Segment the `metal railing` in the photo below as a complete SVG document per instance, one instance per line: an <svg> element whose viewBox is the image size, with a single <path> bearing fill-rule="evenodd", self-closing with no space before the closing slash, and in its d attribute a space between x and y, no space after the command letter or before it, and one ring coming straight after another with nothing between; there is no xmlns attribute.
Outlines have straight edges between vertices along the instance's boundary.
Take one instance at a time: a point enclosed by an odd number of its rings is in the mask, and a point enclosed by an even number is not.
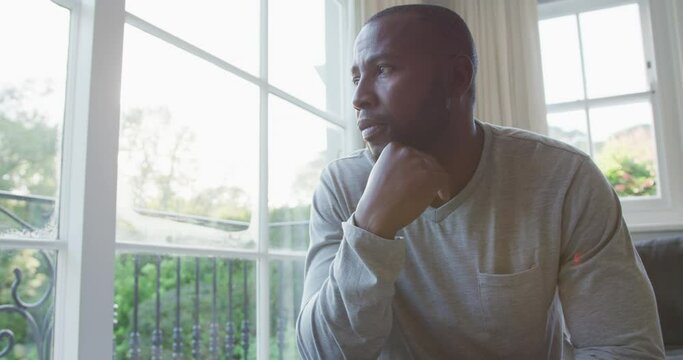
<svg viewBox="0 0 683 360"><path fill-rule="evenodd" d="M194 256L194 284L192 296L192 321L189 323L181 321L183 288L181 277L182 265L181 257L167 259L175 263L175 285L172 291L174 299L165 305L162 300L162 257L157 255L153 261L155 266L153 327L149 347L150 359L161 359L164 351L164 332L161 324L162 316L162 307L173 307L173 318L171 354L173 359L181 359L191 355L192 359L236 359L236 349L240 350L240 359L248 359L251 341L249 282L250 266L249 261L225 259L225 268L227 272L227 307L219 310L218 301L221 296L218 292L218 258L211 258L210 305L210 315L208 324L202 324L200 319L202 298L202 271L200 267L201 258ZM141 255L133 255L134 270L132 308L132 322L128 339L128 351L127 358L134 360L140 359L144 348L141 342L141 321L139 314L141 303L139 294L141 274ZM236 286L241 286L241 312L239 320L235 315L236 310L235 291ZM227 315L226 321L221 325L218 319L220 312ZM241 279L234 279L237 268L241 268ZM185 344L187 335L191 338L190 348L186 349ZM202 347L204 336L208 336L208 347ZM202 325L208 325L208 333L204 332ZM118 345L114 339L114 348ZM241 337L236 336L239 331ZM118 323L116 317L114 323Z"/></svg>
<svg viewBox="0 0 683 360"><path fill-rule="evenodd" d="M172 359L248 359L253 342L250 318L254 308L250 306L252 288L248 285L254 274L253 260L220 259L215 257L187 257L184 265L182 256L170 257L154 256L152 262L155 270L154 287L154 311L140 314L142 303L141 286L149 285L141 272L141 261L151 257L137 254L125 254L118 257L132 256L133 278L131 303L114 304L114 319L113 358L139 359L146 353L152 359L161 359L170 352ZM48 282L38 300L32 303L25 301L19 294L24 276L20 268L13 269L15 279L11 286L12 303L0 304L0 313L14 313L25 319L39 360L51 358L54 309L54 283L55 266L54 257L49 252L38 249L36 254L45 265ZM287 332L293 330L295 317L298 312L302 284L297 279L301 274L294 272L291 302L291 322L285 299L285 272L282 259L278 265L276 282L274 312L274 344L277 358L284 359L288 350ZM247 227L248 223L137 209L139 214L230 231L240 231ZM0 359L10 355L16 341L13 329L0 329ZM14 194L0 191L0 198L54 206L54 199L47 197ZM20 229L30 232L38 228L0 204L0 211ZM191 294L187 291L188 280L181 278L191 270L182 268L189 260L194 262L193 290ZM175 283L172 290L172 302L168 298L168 266L167 262L174 262ZM125 329L130 331L125 339L117 338L116 329L123 326L120 321L122 317L133 318ZM191 295L192 315L191 322L183 321L184 307L182 300ZM308 221L272 222L271 228L301 226L308 226ZM164 328L163 321L169 309L173 310L173 326ZM210 315L208 320L203 321L207 316L201 308L209 291ZM148 328L142 326L143 319L148 321L153 318L152 334L144 333ZM206 281L206 260L210 261L210 281ZM132 309L129 314L122 314L120 305L125 305ZM121 356L121 346L128 347L125 355ZM149 337L150 341L144 344L141 337ZM203 326L208 326L208 332L203 330ZM221 276L225 282L219 285ZM225 289L221 295L219 288ZM203 261L204 269L199 265Z"/></svg>
<svg viewBox="0 0 683 360"><path fill-rule="evenodd" d="M52 301L47 301L53 297L54 278L55 270L53 258L43 250L37 252L48 269L48 285L37 301L33 302L24 301L19 293L24 277L22 271L18 268L13 269L14 279L10 288L12 303L0 304L0 314L16 314L25 319L35 345L38 358L42 360L51 357L52 341L52 333L54 322L54 305ZM54 205L54 199L42 196L12 194L5 191L0 191L0 198L15 200L32 203ZM6 341L6 346L0 348L0 358L8 356L15 345L16 338L12 329L0 329L0 345ZM0 212L4 214L18 225L20 229L31 232L36 230L36 227L5 207L0 206ZM47 310L41 311L45 306Z"/></svg>

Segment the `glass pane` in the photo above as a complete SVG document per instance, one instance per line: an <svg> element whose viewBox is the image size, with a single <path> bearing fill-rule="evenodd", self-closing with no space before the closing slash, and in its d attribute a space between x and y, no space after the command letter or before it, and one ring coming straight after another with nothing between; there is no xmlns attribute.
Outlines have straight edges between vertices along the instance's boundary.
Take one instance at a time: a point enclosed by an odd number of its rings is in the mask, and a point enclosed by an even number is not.
<svg viewBox="0 0 683 360"><path fill-rule="evenodd" d="M122 108L119 161L117 239L121 241L149 242L234 247L255 247L251 224L258 192L258 148L259 92L257 87L197 58L127 25L125 34L121 100Z"/></svg>
<svg viewBox="0 0 683 360"><path fill-rule="evenodd" d="M571 15L539 21L539 26L544 83L546 102L551 103L574 101L584 99L583 85L577 24L575 15Z"/></svg>
<svg viewBox="0 0 683 360"><path fill-rule="evenodd" d="M272 300L270 306L271 321L270 322L271 329L270 348L270 359L297 359L299 356L296 345L296 336L295 329L296 321L300 309L303 286L303 277L304 259L296 261L275 261L271 262L270 282L270 292Z"/></svg>
<svg viewBox="0 0 683 360"><path fill-rule="evenodd" d="M260 1L239 1L195 0L190 3L182 0L126 0L126 7L127 11L224 60L253 74L257 75L259 70L260 6Z"/></svg>
<svg viewBox="0 0 683 360"><path fill-rule="evenodd" d="M580 14L581 32L585 62L588 96L590 98L602 97L647 91L648 87L646 75L646 68L639 11L637 3L623 6L588 12Z"/></svg>
<svg viewBox="0 0 683 360"><path fill-rule="evenodd" d="M308 224L311 200L322 170L328 163L341 155L342 141L340 132L328 126L324 120L272 95L269 99L269 191L268 195L270 228L270 247L303 250L308 248Z"/></svg>
<svg viewBox="0 0 683 360"><path fill-rule="evenodd" d="M0 248L0 358L15 359L47 359L52 358L52 346L53 336L56 263L55 264L56 252L44 250L24 249L17 250ZM14 298L11 293L16 286L18 296Z"/></svg>
<svg viewBox="0 0 683 360"><path fill-rule="evenodd" d="M579 149L588 154L590 154L587 127L586 115L584 110L573 111L552 113L547 113L548 130L551 137L569 144Z"/></svg>
<svg viewBox="0 0 683 360"><path fill-rule="evenodd" d="M159 358L240 359L256 359L255 266L254 261L216 258L203 258L186 256L176 257L150 255L118 254L116 265L115 292L114 345L116 359L129 359L136 355L141 359Z"/></svg>
<svg viewBox="0 0 683 360"><path fill-rule="evenodd" d="M330 85L328 78L338 75L339 69L331 67L332 59L326 59L326 20L325 8L328 1L314 0L301 0L299 1L269 1L269 81L276 86L321 109L326 109L326 102L327 90ZM332 41L327 47L336 47L340 45L338 41Z"/></svg>
<svg viewBox="0 0 683 360"><path fill-rule="evenodd" d="M620 196L634 196L657 195L657 172L656 167L657 161L655 143L653 133L653 117L651 104L647 101L623 105L604 107L598 107L590 109L591 131L596 162Z"/></svg>
<svg viewBox="0 0 683 360"><path fill-rule="evenodd" d="M63 126L70 12L46 0L13 0L0 2L0 41L2 48L0 59L0 236L56 238L58 216L55 205L59 188L59 166L61 162L61 138Z"/></svg>

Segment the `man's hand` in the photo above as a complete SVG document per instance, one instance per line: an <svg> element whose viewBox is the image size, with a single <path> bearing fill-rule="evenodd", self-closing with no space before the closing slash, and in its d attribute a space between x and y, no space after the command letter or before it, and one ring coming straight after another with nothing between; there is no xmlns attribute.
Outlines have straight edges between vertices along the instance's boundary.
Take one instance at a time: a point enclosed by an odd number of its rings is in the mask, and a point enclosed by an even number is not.
<svg viewBox="0 0 683 360"><path fill-rule="evenodd" d="M387 145L381 153L369 176L368 183L356 209L354 217L357 226L386 239L393 239L397 231L409 224L418 217L437 197L444 201L450 200L449 187L449 175L435 159L429 155L398 143L392 142Z"/></svg>

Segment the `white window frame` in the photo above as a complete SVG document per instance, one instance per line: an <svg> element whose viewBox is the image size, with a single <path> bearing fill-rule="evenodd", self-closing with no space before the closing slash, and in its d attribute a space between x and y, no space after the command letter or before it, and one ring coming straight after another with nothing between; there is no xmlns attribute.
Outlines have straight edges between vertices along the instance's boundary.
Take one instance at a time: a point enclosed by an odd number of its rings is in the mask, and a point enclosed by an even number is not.
<svg viewBox="0 0 683 360"><path fill-rule="evenodd" d="M53 350L53 359L112 359L113 314L115 254L124 252L227 257L256 261L256 325L257 337L256 354L258 359L270 359L270 309L269 278L271 262L281 260L304 260L306 252L268 248L268 96L274 95L321 118L330 126L338 130L343 138L342 151L347 152L358 145L350 104L350 86L344 82L347 76L340 76L340 83L328 84L328 107L339 112L334 113L317 108L268 82L268 0L260 0L260 54L259 75L255 76L125 11L125 0L50 0L71 11L62 159L59 207L59 230L57 239L28 239L0 237L0 247L5 248L35 248L57 251L57 271L55 292L55 318ZM124 24L132 26L260 87L259 140L259 192L256 211L257 249L229 249L142 244L119 242L115 240L118 143L120 112L120 94ZM328 11L326 24L328 33L333 30L340 35L340 46L327 46L327 58L345 74L350 60L347 55L351 42L349 29L355 20L348 15L353 6L344 0L327 0L340 11L334 16Z"/></svg>
<svg viewBox="0 0 683 360"><path fill-rule="evenodd" d="M538 4L539 20L633 3L639 3L643 35L643 41L646 60L652 63L647 75L651 90L640 94L623 96L629 99L642 98L651 100L653 110L654 132L656 143L659 195L645 198L631 197L621 199L624 216L632 232L663 231L674 231L683 229L683 163L683 148L680 144L683 140L683 81L681 65L683 61L680 29L675 16L681 16L683 6L671 0L558 0ZM562 108L571 108L582 109L590 103L594 104L602 100L584 100L565 105L547 105L548 112ZM617 97L608 102L617 102L624 99Z"/></svg>

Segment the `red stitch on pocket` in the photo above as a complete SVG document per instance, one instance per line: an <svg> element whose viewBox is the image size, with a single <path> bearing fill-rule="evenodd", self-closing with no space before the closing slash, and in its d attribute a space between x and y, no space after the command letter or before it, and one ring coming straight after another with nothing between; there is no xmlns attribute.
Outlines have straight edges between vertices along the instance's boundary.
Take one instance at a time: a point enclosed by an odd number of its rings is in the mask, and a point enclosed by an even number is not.
<svg viewBox="0 0 683 360"><path fill-rule="evenodd" d="M578 252L574 254L573 259L573 264L575 265L579 265L581 261L581 257L582 257L581 253Z"/></svg>

